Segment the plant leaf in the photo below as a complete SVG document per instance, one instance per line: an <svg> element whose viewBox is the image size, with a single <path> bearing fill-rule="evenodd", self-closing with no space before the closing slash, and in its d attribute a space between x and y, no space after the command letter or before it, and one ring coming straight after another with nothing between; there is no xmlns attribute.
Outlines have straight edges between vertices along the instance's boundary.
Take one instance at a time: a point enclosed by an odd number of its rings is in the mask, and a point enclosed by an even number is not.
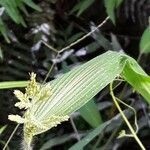
<svg viewBox="0 0 150 150"><path fill-rule="evenodd" d="M92 131L85 137L80 141L72 146L72 147L68 149L71 150L83 150L84 147L97 136L99 135L110 122L111 121L108 121L100 125L95 129Z"/></svg>
<svg viewBox="0 0 150 150"><path fill-rule="evenodd" d="M122 72L124 65L126 57L121 53L113 52L109 51L105 53L78 67L56 79L46 84L41 86L41 92L34 96L31 102L31 106L25 113L25 120L24 127L25 139L27 143L31 142L33 136L44 132L66 120L72 113L80 108L89 101L101 90L105 87L111 82ZM48 95L43 91L50 91L52 94ZM43 100L39 100L45 95L46 98L43 98ZM32 132L28 132L33 128ZM32 117L35 121L32 121Z"/></svg>
<svg viewBox="0 0 150 150"><path fill-rule="evenodd" d="M149 53L150 51L150 27L147 27L144 32L141 38L140 45L140 52L143 53Z"/></svg>
<svg viewBox="0 0 150 150"><path fill-rule="evenodd" d="M70 13L72 13L76 11L78 11L77 14L77 16L80 16L87 8L93 4L95 0L83 0L81 1L74 6Z"/></svg>
<svg viewBox="0 0 150 150"><path fill-rule="evenodd" d="M80 16L87 8L93 4L95 0L84 0L82 4L81 3L80 8L77 14L77 16Z"/></svg>
<svg viewBox="0 0 150 150"><path fill-rule="evenodd" d="M150 102L150 76L147 75L144 71L133 58L129 57L129 59L127 61L123 71L123 74L122 74L126 81L133 86L135 90L139 92L147 101L149 104Z"/></svg>
<svg viewBox="0 0 150 150"><path fill-rule="evenodd" d="M1 47L0 48L0 61L3 61L3 53Z"/></svg>
<svg viewBox="0 0 150 150"><path fill-rule="evenodd" d="M8 37L8 32L6 26L2 20L0 16L0 31L3 36L8 43L10 43L10 41Z"/></svg>
<svg viewBox="0 0 150 150"><path fill-rule="evenodd" d="M123 122L123 121L120 114L117 115L110 120L100 125L95 129L93 130L86 136L78 142L75 144L70 148L68 149L71 150L83 150L85 146L93 140L96 136L100 135L103 130L105 130L106 134L108 131L109 133L113 131L115 129L119 127L120 127L120 126ZM134 114L131 111L125 110L124 111L124 112L127 118L129 118Z"/></svg>
<svg viewBox="0 0 150 150"><path fill-rule="evenodd" d="M0 89L4 89L15 88L22 87L26 87L29 82L27 81L8 81L6 82L0 82Z"/></svg>
<svg viewBox="0 0 150 150"><path fill-rule="evenodd" d="M23 0L24 3L34 9L38 11L42 11L42 9L31 0Z"/></svg>
<svg viewBox="0 0 150 150"><path fill-rule="evenodd" d="M22 24L25 28L26 26L26 24L21 13L20 12L21 9L23 13L24 12L27 16L28 14L28 13L25 7L25 4L34 9L38 11L42 11L40 7L37 5L31 0L0 0L0 4L5 10L5 11L10 18L16 23L18 24ZM9 30L7 29L5 24L3 22L1 16L0 17L0 31L4 37L7 42L10 43L10 41L8 37L9 34L8 33Z"/></svg>
<svg viewBox="0 0 150 150"><path fill-rule="evenodd" d="M0 128L0 135L1 135L3 131L4 131L7 126L3 126L1 127Z"/></svg>
<svg viewBox="0 0 150 150"><path fill-rule="evenodd" d="M74 139L76 139L76 135L74 133L72 134L63 134L62 136L58 136L53 138L51 138L44 143L41 147L40 150L47 150L51 149L55 146L56 146L66 143L64 142L68 142ZM82 136L85 134L81 134Z"/></svg>
<svg viewBox="0 0 150 150"><path fill-rule="evenodd" d="M84 119L85 121L89 123L92 127L96 128L97 127L101 124L102 124L103 121L102 120L99 112L97 108L97 106L94 101L94 98L92 99L88 102L82 107L79 109L79 111L81 115Z"/></svg>
<svg viewBox="0 0 150 150"><path fill-rule="evenodd" d="M115 24L115 12L114 12L117 7L119 7L119 5L124 1L122 0L107 0L103 1L105 2L106 11L107 13L110 17L113 23Z"/></svg>
<svg viewBox="0 0 150 150"><path fill-rule="evenodd" d="M90 125L94 128L100 125L102 122L101 116L94 101L94 98L92 99L83 106L78 110L80 113L83 119ZM64 71L64 73L70 71L70 70L66 63L65 64L64 62L62 67Z"/></svg>
<svg viewBox="0 0 150 150"><path fill-rule="evenodd" d="M17 9L17 5L15 1L5 0L6 1L0 0L0 4L5 8L8 15L12 18L15 23L20 24L21 23L24 27L25 25L25 23L21 15L20 14L19 10Z"/></svg>

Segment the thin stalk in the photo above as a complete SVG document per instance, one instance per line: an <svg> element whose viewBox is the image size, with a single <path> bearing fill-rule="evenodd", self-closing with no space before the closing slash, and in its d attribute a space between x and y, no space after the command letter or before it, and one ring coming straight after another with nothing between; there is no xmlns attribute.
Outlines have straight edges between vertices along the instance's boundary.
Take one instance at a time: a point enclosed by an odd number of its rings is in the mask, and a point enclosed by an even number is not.
<svg viewBox="0 0 150 150"><path fill-rule="evenodd" d="M97 147L100 142L104 136L103 134L100 134L96 142L93 146L91 150L96 150Z"/></svg>
<svg viewBox="0 0 150 150"><path fill-rule="evenodd" d="M80 137L77 129L72 117L70 117L70 121L76 136L77 140L80 141Z"/></svg>
<svg viewBox="0 0 150 150"><path fill-rule="evenodd" d="M10 141L17 130L20 124L17 124L17 125L11 134L9 138L3 148L3 150L5 150L7 147Z"/></svg>
<svg viewBox="0 0 150 150"><path fill-rule="evenodd" d="M116 135L119 131L123 123L121 123L121 125L116 128L110 136L106 143L101 150L107 150L108 148L109 143L110 144Z"/></svg>
<svg viewBox="0 0 150 150"><path fill-rule="evenodd" d="M113 91L113 87L112 89L113 85L112 87L113 83L110 83L110 93L114 102L114 103L116 106L122 117L126 123L132 134L135 139L141 148L142 150L146 150L144 146L138 137L136 133L129 122L127 118L123 112L115 97Z"/></svg>
<svg viewBox="0 0 150 150"><path fill-rule="evenodd" d="M46 76L42 84L45 84L49 76L55 65L55 62L53 62L47 74L46 75ZM58 58L59 54L58 52L55 58L56 60Z"/></svg>
<svg viewBox="0 0 150 150"><path fill-rule="evenodd" d="M93 33L99 28L103 26L109 19L111 17L107 16L109 17L106 17L104 21L101 23L94 29L79 39L69 45L65 47L60 50L59 49L59 53L61 53L70 48L73 46L74 46L88 37Z"/></svg>

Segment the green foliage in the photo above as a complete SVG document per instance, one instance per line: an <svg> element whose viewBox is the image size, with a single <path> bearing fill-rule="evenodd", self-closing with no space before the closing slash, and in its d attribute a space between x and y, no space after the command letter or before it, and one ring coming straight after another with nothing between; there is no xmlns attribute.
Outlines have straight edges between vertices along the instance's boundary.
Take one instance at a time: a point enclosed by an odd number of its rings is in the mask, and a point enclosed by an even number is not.
<svg viewBox="0 0 150 150"><path fill-rule="evenodd" d="M108 122L106 122L100 125L95 129L92 131L85 137L80 141L71 147L69 150L83 150L84 147L97 136L99 135L110 122L109 120Z"/></svg>
<svg viewBox="0 0 150 150"><path fill-rule="evenodd" d="M115 25L115 9L119 7L119 5L124 1L122 0L106 0L104 1L105 3L106 10L107 14L111 17L110 18Z"/></svg>
<svg viewBox="0 0 150 150"><path fill-rule="evenodd" d="M2 126L1 128L0 126L0 136L6 128L6 126Z"/></svg>
<svg viewBox="0 0 150 150"><path fill-rule="evenodd" d="M129 59L128 61L127 61L123 71L123 76L127 82L131 84L134 88L137 91L146 99L149 104L150 102L150 90L149 92L150 86L150 76L147 75L137 63L134 59L130 58Z"/></svg>
<svg viewBox="0 0 150 150"><path fill-rule="evenodd" d="M101 116L94 101L95 100L94 98L89 101L89 102L79 109L79 111L83 119L90 125L94 128L100 125L102 122ZM66 63L63 63L63 67L62 65L64 73L69 72L67 71L71 71L70 70Z"/></svg>
<svg viewBox="0 0 150 150"><path fill-rule="evenodd" d="M3 59L3 53L1 47L0 48L0 61L4 60Z"/></svg>
<svg viewBox="0 0 150 150"><path fill-rule="evenodd" d="M15 88L22 87L26 87L28 83L28 81L9 81L7 82L0 82L0 89L4 89Z"/></svg>
<svg viewBox="0 0 150 150"><path fill-rule="evenodd" d="M76 139L75 134L63 134L65 135L55 137L51 139L50 139L43 144L39 150L48 150L53 148L54 146L59 145L60 145L73 139Z"/></svg>
<svg viewBox="0 0 150 150"><path fill-rule="evenodd" d="M71 13L76 12L77 12L77 16L80 16L87 8L93 4L95 0L82 0L76 4L71 11Z"/></svg>
<svg viewBox="0 0 150 150"><path fill-rule="evenodd" d="M94 101L94 98L88 102L83 107L79 109L79 111L81 115L84 119L85 120L93 127L95 127L93 128L100 126L98 125L102 124L102 120L99 113L96 105Z"/></svg>
<svg viewBox="0 0 150 150"><path fill-rule="evenodd" d="M4 23L0 17L0 32L8 43L10 43L10 41L8 37L7 28L5 24Z"/></svg>
<svg viewBox="0 0 150 150"><path fill-rule="evenodd" d="M6 126L1 126L0 129L0 137L2 133L3 133L7 126L5 125ZM0 141L0 145L5 145L5 142L1 140ZM9 148L7 149L9 150Z"/></svg>
<svg viewBox="0 0 150 150"><path fill-rule="evenodd" d="M140 52L143 53L149 53L150 51L150 27L147 27L144 32L141 38L140 45Z"/></svg>
<svg viewBox="0 0 150 150"><path fill-rule="evenodd" d="M3 7L4 7L4 11L6 11L6 13L14 22L18 24L22 24L25 28L26 25L21 13L20 10L27 15L27 11L25 7L25 5L27 5L32 8L38 11L42 11L41 10L32 0L0 0L0 6ZM2 19L2 16L0 16L1 17L0 20L0 31L4 37L7 42L10 42L8 37L9 37L8 31L6 26Z"/></svg>

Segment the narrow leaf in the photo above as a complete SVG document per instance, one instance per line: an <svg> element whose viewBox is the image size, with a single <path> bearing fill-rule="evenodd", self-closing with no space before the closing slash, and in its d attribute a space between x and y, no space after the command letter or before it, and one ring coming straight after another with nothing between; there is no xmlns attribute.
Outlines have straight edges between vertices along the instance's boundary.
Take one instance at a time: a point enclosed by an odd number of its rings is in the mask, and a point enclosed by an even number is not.
<svg viewBox="0 0 150 150"><path fill-rule="evenodd" d="M116 5L115 0L106 0L104 1L105 3L106 11L107 13L110 17L113 23L115 24L115 15L114 10Z"/></svg>
<svg viewBox="0 0 150 150"><path fill-rule="evenodd" d="M20 102L16 104L22 107L29 107L25 114L24 131L25 135L25 139L27 143L31 143L33 136L42 133L59 124L63 121L67 120L72 113L80 108L89 101L100 91L116 78L122 71L125 63L124 54L120 53L109 51L103 54L80 66L67 73L56 79L40 87L41 87L40 92L36 92L37 94L32 96L32 101L24 104L24 99ZM34 85L33 84L34 89L30 89L29 91L34 91L40 89ZM9 118L14 118L17 122L18 116L11 116ZM31 117L32 118L37 121L32 121ZM34 83L34 79L30 84Z"/></svg>
<svg viewBox="0 0 150 150"><path fill-rule="evenodd" d="M10 41L8 37L8 32L6 26L2 20L0 16L0 31L3 36L8 43L10 43Z"/></svg>
<svg viewBox="0 0 150 150"><path fill-rule="evenodd" d="M63 134L62 136L58 136L53 138L51 138L43 144L41 148L39 149L42 150L49 150L53 148L55 146L61 145L74 139L76 139L76 134L72 133L74 134ZM83 135L85 134L80 134Z"/></svg>
<svg viewBox="0 0 150 150"><path fill-rule="evenodd" d="M118 6L119 8L119 5L124 1L122 0L106 0L104 1L105 3L106 11L107 13L110 17L113 23L115 24L115 10Z"/></svg>
<svg viewBox="0 0 150 150"><path fill-rule="evenodd" d="M140 52L143 53L149 53L150 51L150 27L147 27L147 28L144 32L141 38L140 45Z"/></svg>
<svg viewBox="0 0 150 150"><path fill-rule="evenodd" d="M29 82L27 81L8 81L6 82L0 82L0 89L4 89L15 88L22 87L26 87Z"/></svg>
<svg viewBox="0 0 150 150"><path fill-rule="evenodd" d="M91 126L95 128L99 126L101 123L102 125L102 120L99 112L97 108L97 106L94 101L94 98L88 102L83 107L79 109L79 111L81 115L84 119L84 121L85 119L87 123L88 122Z"/></svg>
<svg viewBox="0 0 150 150"><path fill-rule="evenodd" d="M77 16L79 16L89 7L93 4L95 0L83 0L79 2L73 7L73 9L69 12L72 13L78 11L77 14Z"/></svg>
<svg viewBox="0 0 150 150"><path fill-rule="evenodd" d="M111 122L109 121L107 122L106 122L100 125L95 129L92 131L85 137L80 141L71 147L69 150L81 150L91 141L103 131L106 126Z"/></svg>
<svg viewBox="0 0 150 150"><path fill-rule="evenodd" d="M23 0L24 3L34 9L38 11L42 11L42 9L31 0Z"/></svg>
<svg viewBox="0 0 150 150"><path fill-rule="evenodd" d="M116 115L115 117L108 121L100 125L95 129L93 130L86 136L78 142L72 146L69 150L81 150L85 149L85 146L91 142L95 137L96 139L96 136L100 135L104 129L106 129L105 131L110 133L112 131L116 128L121 127L119 126L123 123L123 119L122 121L120 114ZM129 118L134 114L131 111L125 110L124 111L124 112L127 118Z"/></svg>
<svg viewBox="0 0 150 150"><path fill-rule="evenodd" d="M25 23L18 9L17 10L17 6L15 2L14 1L6 0L4 1L0 0L0 4L5 8L8 15L12 18L15 23L20 24L20 23L25 26Z"/></svg>
<svg viewBox="0 0 150 150"><path fill-rule="evenodd" d="M0 61L3 61L3 53L1 47L0 48Z"/></svg>
<svg viewBox="0 0 150 150"><path fill-rule="evenodd" d="M95 0L84 0L82 4L81 3L80 8L77 14L77 16L80 16L87 8L93 4Z"/></svg>
<svg viewBox="0 0 150 150"><path fill-rule="evenodd" d="M1 128L0 126L0 136L2 133L6 128L6 126L2 126Z"/></svg>

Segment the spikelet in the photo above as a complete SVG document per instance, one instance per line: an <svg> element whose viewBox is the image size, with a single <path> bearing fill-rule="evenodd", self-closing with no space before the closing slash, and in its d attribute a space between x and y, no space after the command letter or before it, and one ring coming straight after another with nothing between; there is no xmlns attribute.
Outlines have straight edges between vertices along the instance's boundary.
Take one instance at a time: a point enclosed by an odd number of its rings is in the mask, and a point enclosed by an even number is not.
<svg viewBox="0 0 150 150"><path fill-rule="evenodd" d="M49 84L45 85L41 85L36 82L36 74L32 73L30 75L30 81L28 85L25 90L25 93L20 92L22 91L16 90L14 92L15 96L18 98L19 102L16 103L15 106L21 109L26 109L24 116L22 117L18 115L10 115L8 116L9 120L14 121L20 124L24 124L24 138L26 143L29 143L26 145L31 145L31 144L33 137L34 136L48 130L53 127L55 127L63 121L64 121L68 120L69 116L67 115L61 115L63 114L57 115L49 113L47 116L48 117L39 117L42 116L42 112L38 111L40 109L36 109L34 108L39 108L44 102L49 100L49 99L52 95L51 88Z"/></svg>

